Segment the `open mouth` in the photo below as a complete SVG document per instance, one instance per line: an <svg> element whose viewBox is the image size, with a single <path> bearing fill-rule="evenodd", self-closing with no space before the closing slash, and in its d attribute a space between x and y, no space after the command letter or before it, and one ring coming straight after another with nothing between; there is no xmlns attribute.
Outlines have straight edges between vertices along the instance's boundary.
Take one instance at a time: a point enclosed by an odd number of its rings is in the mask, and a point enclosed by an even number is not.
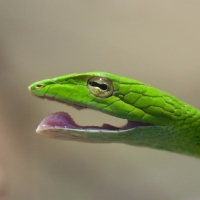
<svg viewBox="0 0 200 200"><path fill-rule="evenodd" d="M101 126L82 126L78 125L68 113L64 112L57 112L49 115L42 120L37 129L36 132L43 134L45 132L54 130L53 131L65 130L66 132L73 131L83 131L92 132L109 131L114 132L122 130L127 130L142 126L152 126L152 124L145 123L141 122L131 121L127 120L127 123L123 126L119 127L115 126L105 123ZM58 102L64 103L79 110L87 107L83 107L76 105L67 103L60 101ZM56 100L51 98L47 98L47 99L55 101L58 101Z"/></svg>
<svg viewBox="0 0 200 200"><path fill-rule="evenodd" d="M40 124L39 125L37 131L40 131L50 129L71 129L92 131L101 130L111 130L109 131L125 130L135 128L139 126L148 126L151 124L148 124L140 122L128 121L127 124L121 127L118 127L110 125L105 123L101 126L81 126L77 124L76 123L68 113L62 112L58 112L51 114L44 118Z"/></svg>
<svg viewBox="0 0 200 200"><path fill-rule="evenodd" d="M40 134L51 138L65 140L69 140L87 142L111 142L111 140L106 138L111 137L116 138L119 133L123 134L138 127L138 128L142 127L151 126L154 124L150 124L141 122L131 121L127 120L127 123L123 126L119 127L115 126L105 123L101 126L82 126L77 124L68 113L64 112L57 112L49 115L42 120L38 126L36 130L36 132ZM39 98L51 100L66 104L67 105L79 110L83 109L87 109L87 107L84 107L55 99L56 98L46 97L42 97L38 96Z"/></svg>

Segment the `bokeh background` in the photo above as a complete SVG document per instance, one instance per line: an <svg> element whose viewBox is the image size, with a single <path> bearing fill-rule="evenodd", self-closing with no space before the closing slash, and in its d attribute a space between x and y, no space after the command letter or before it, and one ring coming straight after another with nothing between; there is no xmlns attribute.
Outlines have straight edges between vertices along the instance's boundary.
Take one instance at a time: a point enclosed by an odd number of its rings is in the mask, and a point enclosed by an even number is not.
<svg viewBox="0 0 200 200"><path fill-rule="evenodd" d="M100 125L105 122L121 125L126 122L91 110L78 111L65 105L33 97L27 90L28 85L36 81L66 74L93 71L105 71L136 79L152 85L170 93L200 109L200 7L200 2L196 0L166 0L161 1L157 0L146 1L142 0L129 0L125 1L113 0L103 1L59 0L39 0L31 1L23 0L13 1L0 0L0 151L0 200L56 200L100 200L104 199L127 200L132 199L147 200L200 200L200 160L192 157L161 151L119 144L92 144L54 140L36 134L35 129L44 116L50 113L58 111L68 111L80 125Z"/></svg>

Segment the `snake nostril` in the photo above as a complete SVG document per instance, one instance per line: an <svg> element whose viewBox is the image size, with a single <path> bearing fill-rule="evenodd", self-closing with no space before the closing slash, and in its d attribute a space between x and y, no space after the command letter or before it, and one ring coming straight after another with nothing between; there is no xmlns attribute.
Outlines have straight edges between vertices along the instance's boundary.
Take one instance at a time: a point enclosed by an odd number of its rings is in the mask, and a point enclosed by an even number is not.
<svg viewBox="0 0 200 200"><path fill-rule="evenodd" d="M45 85L41 84L38 84L34 87L37 89L39 89L43 87Z"/></svg>

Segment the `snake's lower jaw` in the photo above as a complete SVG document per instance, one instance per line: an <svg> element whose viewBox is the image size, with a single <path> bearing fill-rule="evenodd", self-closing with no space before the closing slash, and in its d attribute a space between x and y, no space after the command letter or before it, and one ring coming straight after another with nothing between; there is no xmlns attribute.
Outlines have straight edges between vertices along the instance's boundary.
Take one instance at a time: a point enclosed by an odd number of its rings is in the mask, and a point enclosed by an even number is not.
<svg viewBox="0 0 200 200"><path fill-rule="evenodd" d="M85 135L89 133L98 135L97 134L105 132L118 133L121 131L132 129L137 127L146 126L152 126L152 124L147 124L140 122L128 121L126 125L122 127L117 127L107 124L103 124L101 127L97 126L81 126L75 123L75 122L68 113L62 112L57 112L45 117L39 125L36 131L37 133L50 137L59 139L74 140L79 140L83 141L83 140L88 138L89 137Z"/></svg>

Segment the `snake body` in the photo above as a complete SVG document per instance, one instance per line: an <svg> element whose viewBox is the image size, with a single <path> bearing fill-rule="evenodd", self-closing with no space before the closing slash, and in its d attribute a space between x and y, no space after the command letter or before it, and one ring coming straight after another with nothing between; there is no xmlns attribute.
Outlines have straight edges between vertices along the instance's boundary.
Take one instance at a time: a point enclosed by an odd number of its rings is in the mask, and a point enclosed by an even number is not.
<svg viewBox="0 0 200 200"><path fill-rule="evenodd" d="M41 134L51 137L61 139L80 141L104 143L115 142L166 150L198 157L200 157L200 111L192 106L167 93L153 87L147 84L128 78L104 72L89 72L80 74L72 74L44 80L36 82L30 85L29 89L34 95L63 102L78 108L89 108L121 118L129 120L125 126L120 128L105 124L101 127L93 126L80 126L76 124L69 114L62 112L55 113L48 116L41 122L36 131Z"/></svg>

